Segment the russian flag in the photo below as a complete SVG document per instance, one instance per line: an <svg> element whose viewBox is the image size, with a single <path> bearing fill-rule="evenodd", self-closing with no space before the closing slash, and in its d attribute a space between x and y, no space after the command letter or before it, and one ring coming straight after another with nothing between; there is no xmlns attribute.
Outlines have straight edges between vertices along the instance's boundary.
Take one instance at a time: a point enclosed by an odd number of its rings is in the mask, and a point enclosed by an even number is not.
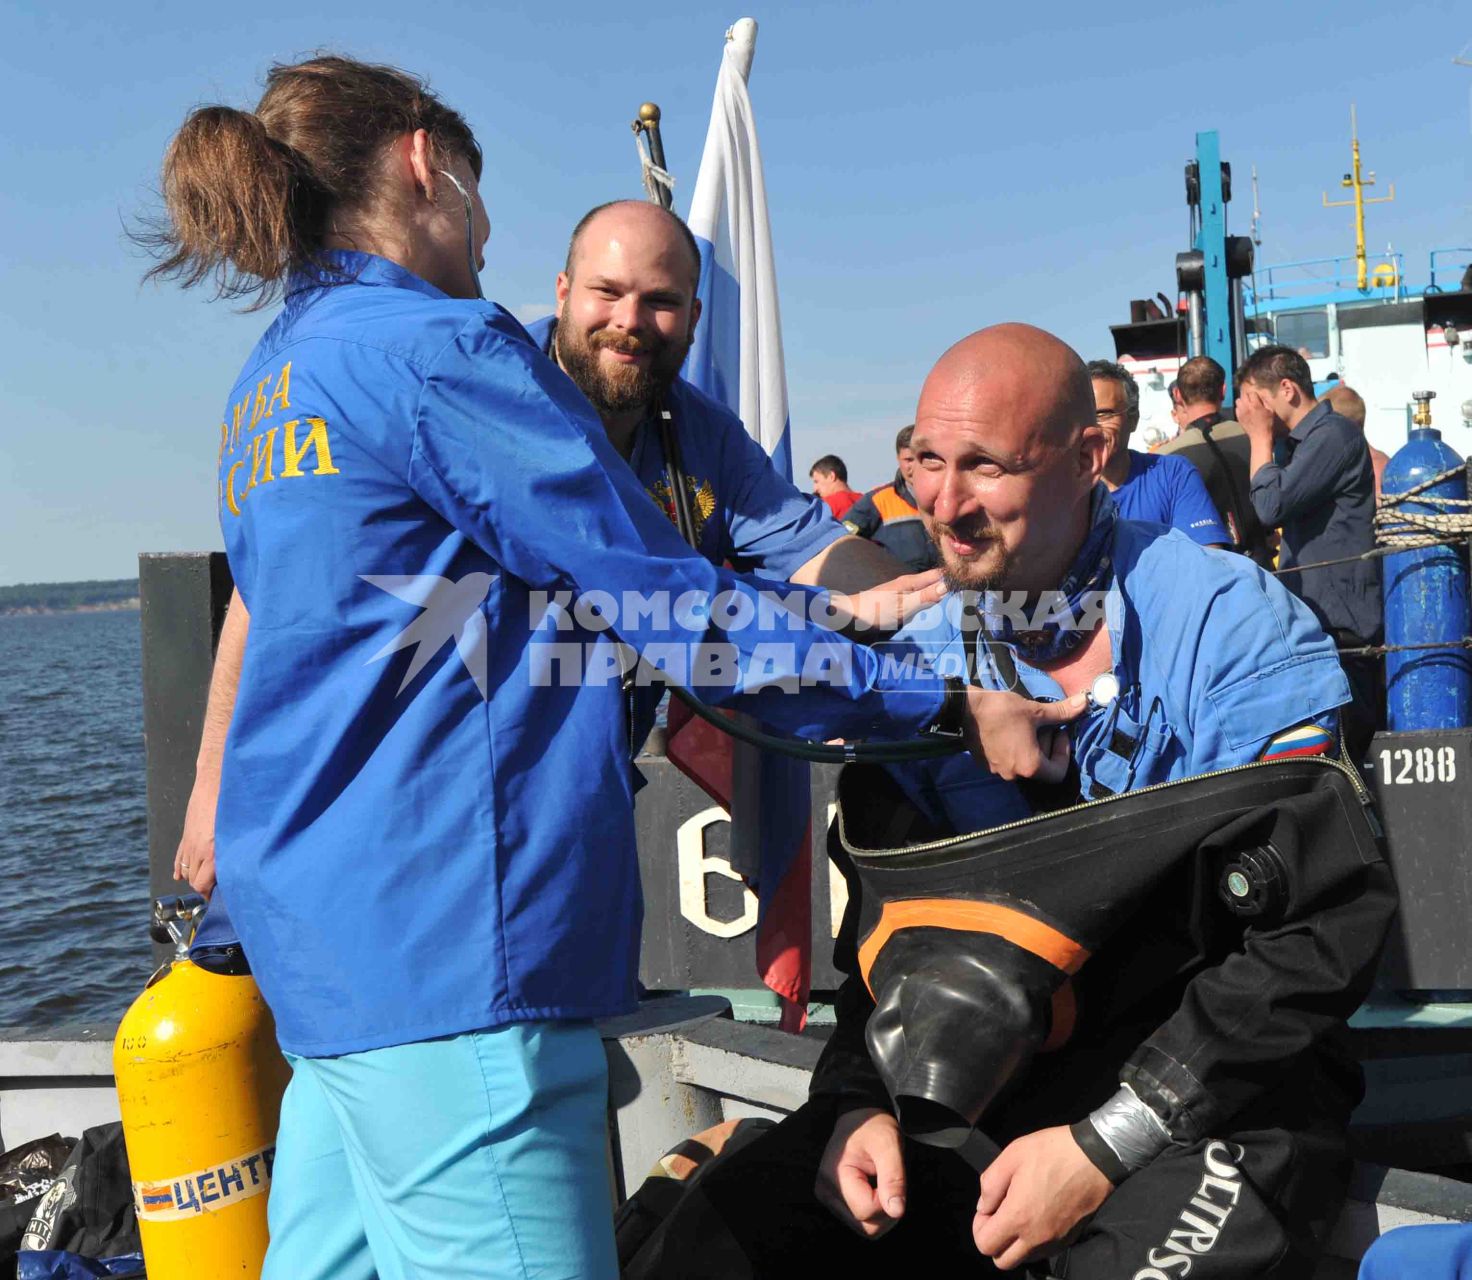
<svg viewBox="0 0 1472 1280"><path fill-rule="evenodd" d="M702 252L698 293L704 309L683 374L696 386L736 412L785 477L792 477L791 445L776 276L761 159L747 81L754 53L757 22L744 17L727 32L709 128L687 222ZM671 703L669 757L733 815L732 862L759 892L756 959L763 982L783 998L782 1028L797 1032L805 1023L811 971L811 800L806 764L756 751L713 732L675 702ZM740 815L732 804L738 794Z"/></svg>

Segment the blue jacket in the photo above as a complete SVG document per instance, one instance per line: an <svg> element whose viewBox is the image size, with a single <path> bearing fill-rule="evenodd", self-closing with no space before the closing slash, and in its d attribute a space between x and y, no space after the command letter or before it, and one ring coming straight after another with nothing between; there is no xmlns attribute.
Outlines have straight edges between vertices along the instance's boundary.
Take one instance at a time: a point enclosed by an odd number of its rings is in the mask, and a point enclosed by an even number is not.
<svg viewBox="0 0 1472 1280"><path fill-rule="evenodd" d="M1069 727L1082 800L1255 761L1276 735L1306 722L1334 727L1336 710L1351 696L1335 650L1309 610L1277 581L1245 558L1206 550L1177 530L1120 519L1114 542L1115 577L1103 607L1121 696L1110 706L1088 711ZM903 787L927 816L960 832L980 830L1031 814L1021 792L962 755L890 768ZM896 637L889 654L897 664L907 651L943 674L957 674L965 661L954 595L913 619ZM1052 677L1017 658L1014 665L1026 695L1056 701L1063 693ZM993 664L983 659L976 674L984 687L1007 688Z"/></svg>
<svg viewBox="0 0 1472 1280"><path fill-rule="evenodd" d="M915 503L913 494L898 470L893 481L868 492L850 507L842 523L848 532L873 540L906 566L908 573L923 572L938 565L938 554Z"/></svg>
<svg viewBox="0 0 1472 1280"><path fill-rule="evenodd" d="M751 584L691 553L615 452L582 395L494 304L454 299L382 258L342 254L353 283L298 286L245 365L221 423L220 506L226 549L252 625L223 766L216 835L220 884L287 1051L314 1056L344 1053L530 1019L596 1017L633 1005L641 905L630 789L615 636L643 653L660 644L685 651L706 699L740 704L772 727L807 737L911 735L939 711L942 687L934 675L881 673L877 657L830 634L773 623ZM675 602L672 610L622 608L615 629L558 601L590 590ZM783 690L794 670L827 677L795 698Z"/></svg>

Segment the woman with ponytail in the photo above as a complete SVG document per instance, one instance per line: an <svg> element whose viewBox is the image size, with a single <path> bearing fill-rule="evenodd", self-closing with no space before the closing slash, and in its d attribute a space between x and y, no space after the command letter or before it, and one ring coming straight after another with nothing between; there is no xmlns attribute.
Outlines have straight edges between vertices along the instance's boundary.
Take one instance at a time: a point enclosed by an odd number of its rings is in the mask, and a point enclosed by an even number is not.
<svg viewBox="0 0 1472 1280"><path fill-rule="evenodd" d="M154 235L158 274L257 306L285 302L247 360L219 421L219 514L238 594L231 615L250 628L223 760L216 823L218 895L226 901L292 1066L275 1157L265 1280L353 1280L358 1277L614 1277L605 1141L606 1065L592 1020L635 1005L640 905L624 706L612 631L640 652L657 641L690 655L733 650L740 662L706 668L701 693L718 703L736 697L766 629L790 653L795 673L822 659L825 681L789 698L780 679L756 682L743 704L775 728L815 737L911 736L956 702L930 672L885 668L866 650L757 606L753 586L691 552L609 443L594 410L503 309L479 299L478 266L489 228L478 190L482 154L466 122L406 73L332 56L274 68L254 113L212 105L192 113L168 149L162 176L168 217ZM590 621L554 601L595 587L617 598L679 600L675 609ZM746 596L724 615L685 603ZM586 655L588 670L568 679L567 650Z"/></svg>

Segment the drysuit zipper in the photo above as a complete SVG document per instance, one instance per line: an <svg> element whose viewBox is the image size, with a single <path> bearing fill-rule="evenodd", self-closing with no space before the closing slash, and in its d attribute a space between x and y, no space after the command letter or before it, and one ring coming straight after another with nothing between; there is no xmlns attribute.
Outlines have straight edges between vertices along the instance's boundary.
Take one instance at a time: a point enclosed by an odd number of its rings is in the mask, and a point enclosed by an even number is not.
<svg viewBox="0 0 1472 1280"><path fill-rule="evenodd" d="M1301 756L1282 760L1260 760L1159 783L1129 791L1125 791L974 832L947 837L943 839L891 850L868 850L852 845L847 836L842 805L837 812L840 840L845 850L855 856L870 858L905 856L938 851L973 840L980 835L990 835L1019 829L1056 817L1099 808L1122 799L1159 791L1186 783L1259 769L1309 763L1334 768L1349 778L1363 806L1373 815L1373 799L1358 771L1338 759L1325 756ZM1372 826L1378 835L1381 828L1377 820Z"/></svg>

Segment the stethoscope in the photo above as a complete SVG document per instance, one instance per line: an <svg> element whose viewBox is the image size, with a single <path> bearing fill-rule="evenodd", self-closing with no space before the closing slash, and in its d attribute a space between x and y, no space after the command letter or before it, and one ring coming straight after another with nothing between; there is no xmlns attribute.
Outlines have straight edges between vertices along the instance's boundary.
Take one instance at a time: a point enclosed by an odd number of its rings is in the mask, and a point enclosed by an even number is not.
<svg viewBox="0 0 1472 1280"><path fill-rule="evenodd" d="M814 763L898 763L946 756L965 750L966 744L962 738L937 735L898 743L818 743L769 734L718 712L681 686L667 682L670 693L701 718L732 737L759 748ZM654 413L666 467L666 479L671 492L676 525L683 539L694 549L698 544L698 531L690 501L678 436L671 412L663 403L656 403Z"/></svg>
<svg viewBox="0 0 1472 1280"><path fill-rule="evenodd" d="M1124 761L1132 785L1139 750L1158 711L1162 710L1160 698L1153 699L1144 721L1133 735L1122 729L1119 724L1124 705L1121 699L1123 688L1117 675L1112 670L1101 673L1092 680L1085 694L1088 713L1104 715L1103 738L1108 750ZM984 654L1001 687L1010 691L1026 693L1017 672L1012 647L987 632L974 605L968 605L963 613L962 626L968 684L982 685L979 675ZM1090 784L1090 800L1110 791L1095 776Z"/></svg>
<svg viewBox="0 0 1472 1280"><path fill-rule="evenodd" d="M472 199L468 190L460 180L448 171L442 169L435 172L447 179L460 195L464 206L466 255L470 273L470 277L477 299L484 300L484 295L481 283L474 241L473 212L474 208Z"/></svg>
<svg viewBox="0 0 1472 1280"><path fill-rule="evenodd" d="M968 684L980 686L981 653L985 652L1002 688L1014 692L1023 691L1014 660L1011 646L986 631L974 606L967 605L963 611L962 635ZM1122 691L1121 683L1113 671L1106 671L1095 677L1085 692L1086 704L1091 712L1107 710L1117 702Z"/></svg>

